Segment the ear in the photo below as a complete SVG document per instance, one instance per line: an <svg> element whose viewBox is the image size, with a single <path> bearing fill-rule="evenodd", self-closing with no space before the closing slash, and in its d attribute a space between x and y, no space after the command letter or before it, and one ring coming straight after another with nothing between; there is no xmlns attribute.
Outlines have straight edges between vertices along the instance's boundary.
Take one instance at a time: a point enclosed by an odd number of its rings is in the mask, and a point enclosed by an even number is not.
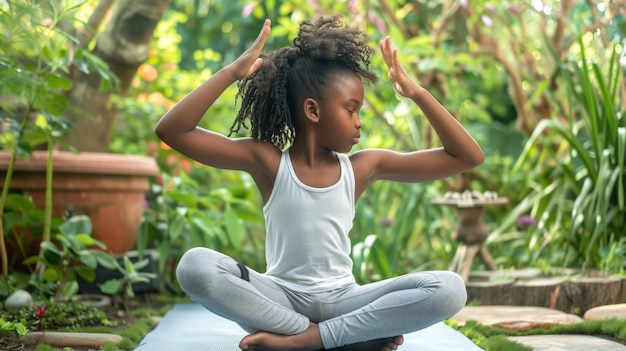
<svg viewBox="0 0 626 351"><path fill-rule="evenodd" d="M303 108L305 116L305 118L309 121L313 123L317 123L319 120L319 107L318 103L315 99L311 98L308 98L304 100L303 104Z"/></svg>

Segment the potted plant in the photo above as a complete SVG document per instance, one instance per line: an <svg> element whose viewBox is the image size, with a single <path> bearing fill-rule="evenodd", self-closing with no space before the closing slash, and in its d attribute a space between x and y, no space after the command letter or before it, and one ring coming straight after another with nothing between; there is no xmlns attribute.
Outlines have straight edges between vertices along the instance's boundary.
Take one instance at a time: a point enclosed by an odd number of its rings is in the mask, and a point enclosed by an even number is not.
<svg viewBox="0 0 626 351"><path fill-rule="evenodd" d="M45 214L41 240L49 242L52 218L62 216L66 211L89 216L93 224L93 236L107 245L108 250L122 254L134 246L136 230L141 221L144 201L143 195L149 189L148 177L158 174L158 168L152 157L106 153L107 138L99 138L100 144L106 146L96 151L67 139L70 131L76 134L86 133L85 129L103 129L98 126L88 126L81 129L75 127L87 121L107 120L109 135L116 111L107 107L114 89L123 94L141 61L146 58L155 25L163 14L168 2L158 1L141 1L119 4L113 12L110 22L91 51L87 48L95 31L111 3L106 1L99 3L86 25L78 29L72 28L71 23L84 23L73 17L84 2L76 3L51 0L43 3L21 0L0 3L0 24L3 28L0 53L3 81L0 92L0 179L2 186L0 201L1 224L5 222L5 206L9 193L25 193ZM2 276L7 277L7 262L3 226L0 224L0 255L2 259ZM142 16L149 19L131 33L127 33L130 17ZM109 44L126 35L141 36L116 41L126 43L124 47ZM113 64L124 50L133 51L135 55L127 55ZM128 47L134 44L141 49Z"/></svg>

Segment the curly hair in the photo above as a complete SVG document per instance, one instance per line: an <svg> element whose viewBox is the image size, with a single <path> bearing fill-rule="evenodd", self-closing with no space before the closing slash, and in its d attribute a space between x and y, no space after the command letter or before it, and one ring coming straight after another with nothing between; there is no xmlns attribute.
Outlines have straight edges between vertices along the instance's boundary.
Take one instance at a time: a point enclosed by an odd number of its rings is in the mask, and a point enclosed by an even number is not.
<svg viewBox="0 0 626 351"><path fill-rule="evenodd" d="M327 78L338 71L347 71L355 73L362 82L375 83L378 79L375 73L370 70L370 56L375 50L365 43L363 32L345 25L339 16L328 16L302 22L297 35L290 46L262 55L264 63L256 73L238 83L239 90L235 99L241 98L241 106L229 134L238 133L241 127L249 129L245 120L249 119L252 139L270 142L281 150L292 143L295 137L297 121L297 109L307 97L321 98L322 89L327 82Z"/></svg>

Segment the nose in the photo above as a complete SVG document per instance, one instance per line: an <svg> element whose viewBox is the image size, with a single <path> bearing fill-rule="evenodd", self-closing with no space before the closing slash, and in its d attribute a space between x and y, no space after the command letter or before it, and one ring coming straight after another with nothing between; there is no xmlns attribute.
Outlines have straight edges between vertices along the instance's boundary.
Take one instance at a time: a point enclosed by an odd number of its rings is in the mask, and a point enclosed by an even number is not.
<svg viewBox="0 0 626 351"><path fill-rule="evenodd" d="M363 125L361 118L358 116L357 115L356 124L357 125L355 125L357 129L361 129Z"/></svg>

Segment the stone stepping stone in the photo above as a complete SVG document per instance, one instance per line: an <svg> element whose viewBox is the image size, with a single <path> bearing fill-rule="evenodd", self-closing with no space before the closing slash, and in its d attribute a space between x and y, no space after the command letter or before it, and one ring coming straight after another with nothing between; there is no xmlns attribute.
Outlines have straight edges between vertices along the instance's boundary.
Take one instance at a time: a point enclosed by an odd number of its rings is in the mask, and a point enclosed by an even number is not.
<svg viewBox="0 0 626 351"><path fill-rule="evenodd" d="M616 351L626 351L626 346L613 341L597 337L582 335L537 335L533 336L519 336L509 337L509 339L531 348L535 351Z"/></svg>
<svg viewBox="0 0 626 351"><path fill-rule="evenodd" d="M114 334L100 333L87 333L65 332L31 332L20 338L24 343L31 344L37 344L41 343L56 347L94 347L99 348L103 347L106 342L111 342L117 346L122 340L122 336Z"/></svg>
<svg viewBox="0 0 626 351"><path fill-rule="evenodd" d="M580 322L583 319L578 316L560 311L543 307L521 306L489 305L491 306L466 306L458 313L452 317L460 326L464 325L466 321L474 320L486 326L495 326L512 330L522 331L538 327L548 327L555 325Z"/></svg>
<svg viewBox="0 0 626 351"><path fill-rule="evenodd" d="M621 319L626 319L626 302L621 304L615 304L596 307L590 309L586 311L583 317L586 320L593 320L614 318Z"/></svg>

